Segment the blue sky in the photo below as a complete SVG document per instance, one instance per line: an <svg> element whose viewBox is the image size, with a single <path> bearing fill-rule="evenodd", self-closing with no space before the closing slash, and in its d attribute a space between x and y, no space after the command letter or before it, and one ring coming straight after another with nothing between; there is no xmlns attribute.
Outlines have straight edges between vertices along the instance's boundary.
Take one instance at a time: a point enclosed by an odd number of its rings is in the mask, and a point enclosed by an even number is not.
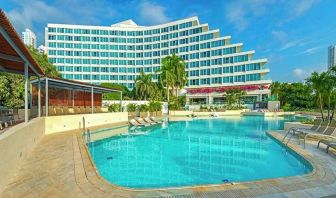
<svg viewBox="0 0 336 198"><path fill-rule="evenodd" d="M244 42L244 50L256 50L255 58L268 58L269 61L267 65L271 70L269 77L274 80L291 82L304 80L312 71L321 71L327 69L327 47L332 44L336 44L336 1L332 0L222 0L174 0L170 1L160 0L142 0L138 1L132 0L51 0L0 0L0 7L5 11L19 33L26 27L32 29L37 35L39 44L44 44L44 27L49 23L87 24L92 25L110 25L126 19L133 19L138 25L154 25L191 16L198 16L201 23L208 23L211 29L220 29L222 36L232 35L232 42Z"/></svg>

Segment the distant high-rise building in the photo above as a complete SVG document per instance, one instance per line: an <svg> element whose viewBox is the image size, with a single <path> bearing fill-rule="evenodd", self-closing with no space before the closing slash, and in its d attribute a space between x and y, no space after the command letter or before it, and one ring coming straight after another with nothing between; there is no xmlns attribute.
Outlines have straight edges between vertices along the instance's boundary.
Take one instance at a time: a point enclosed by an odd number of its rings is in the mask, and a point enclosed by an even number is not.
<svg viewBox="0 0 336 198"><path fill-rule="evenodd" d="M22 34L22 38L24 42L24 44L28 45L29 46L34 46L32 47L36 48L36 37L34 33L35 32L33 32L29 29L25 29L24 33L23 31Z"/></svg>
<svg viewBox="0 0 336 198"><path fill-rule="evenodd" d="M336 45L332 45L328 47L328 68L333 67L331 66L336 66Z"/></svg>

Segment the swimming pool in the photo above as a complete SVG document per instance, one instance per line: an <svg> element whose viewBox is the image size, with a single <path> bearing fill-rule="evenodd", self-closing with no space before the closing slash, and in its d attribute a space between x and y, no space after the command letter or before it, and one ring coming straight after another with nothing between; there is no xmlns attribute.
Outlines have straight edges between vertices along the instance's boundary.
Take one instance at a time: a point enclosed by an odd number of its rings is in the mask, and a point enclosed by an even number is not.
<svg viewBox="0 0 336 198"><path fill-rule="evenodd" d="M99 172L105 179L114 184L126 187L145 189L150 188L175 187L249 181L306 174L312 171L312 166L304 159L295 153L287 149L264 132L270 130L282 129L284 121L289 118L267 118L255 116L229 117L217 119L196 119L188 121L167 122L161 125L142 128L143 135L129 136L114 136L91 142L88 146L90 153Z"/></svg>

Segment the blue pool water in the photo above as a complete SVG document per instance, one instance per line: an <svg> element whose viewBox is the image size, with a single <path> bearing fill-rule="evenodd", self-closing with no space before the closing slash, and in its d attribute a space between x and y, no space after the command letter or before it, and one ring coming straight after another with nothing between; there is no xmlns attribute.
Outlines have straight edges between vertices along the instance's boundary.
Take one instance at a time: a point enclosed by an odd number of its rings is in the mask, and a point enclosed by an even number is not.
<svg viewBox="0 0 336 198"><path fill-rule="evenodd" d="M283 129L283 123L290 117L282 118L247 117L231 117L215 119L169 122L161 125L144 128L141 130L147 135L129 136L114 136L92 142L88 146L96 166L100 174L111 183L126 187L139 188L153 188L186 186L210 184L219 184L228 182L236 182L258 180L268 178L286 177L308 173L312 171L311 165L305 160L293 152L289 151L264 133L269 130Z"/></svg>

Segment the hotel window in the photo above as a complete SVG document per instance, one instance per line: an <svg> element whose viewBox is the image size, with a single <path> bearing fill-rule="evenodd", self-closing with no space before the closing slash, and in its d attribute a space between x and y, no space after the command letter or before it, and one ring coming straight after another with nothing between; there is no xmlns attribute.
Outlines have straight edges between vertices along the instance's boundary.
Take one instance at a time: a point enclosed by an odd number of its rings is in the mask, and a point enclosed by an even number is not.
<svg viewBox="0 0 336 198"><path fill-rule="evenodd" d="M210 79L208 78L204 79L200 79L200 83L201 85L206 84L210 84Z"/></svg>
<svg viewBox="0 0 336 198"><path fill-rule="evenodd" d="M200 27L198 28L197 28L189 30L189 35L201 33L202 32L202 28Z"/></svg>
<svg viewBox="0 0 336 198"><path fill-rule="evenodd" d="M210 51L204 51L206 52L201 52L200 55L201 58L206 57L210 57Z"/></svg>
<svg viewBox="0 0 336 198"><path fill-rule="evenodd" d="M84 74L83 76L83 80L91 80L91 75L87 74Z"/></svg>
<svg viewBox="0 0 336 198"><path fill-rule="evenodd" d="M211 80L213 85L214 84L221 84L222 82L222 78L218 77L216 78L212 78Z"/></svg>
<svg viewBox="0 0 336 198"><path fill-rule="evenodd" d="M80 74L74 74L74 79L78 80L82 80L82 75Z"/></svg>
<svg viewBox="0 0 336 198"><path fill-rule="evenodd" d="M208 43L204 43L200 44L200 49L207 49L208 48L209 50L210 46L210 42L206 42Z"/></svg>
<svg viewBox="0 0 336 198"><path fill-rule="evenodd" d="M64 55L64 51L62 50L58 50L57 53L57 55L62 56Z"/></svg>
<svg viewBox="0 0 336 198"><path fill-rule="evenodd" d="M194 54L190 54L190 59L198 59L199 57L199 53L192 53Z"/></svg>
<svg viewBox="0 0 336 198"><path fill-rule="evenodd" d="M168 38L168 34L164 34L166 35L161 35L161 40L168 40L169 36Z"/></svg>
<svg viewBox="0 0 336 198"><path fill-rule="evenodd" d="M180 24L179 25L179 29L187 28L192 26L192 22L188 22Z"/></svg>
<svg viewBox="0 0 336 198"><path fill-rule="evenodd" d="M215 47L224 46L225 45L225 41L224 40L220 40L218 41L212 41L211 43L211 47Z"/></svg>
<svg viewBox="0 0 336 198"><path fill-rule="evenodd" d="M71 58L67 58L66 60L65 58L65 63L72 64L73 64L73 59Z"/></svg>
<svg viewBox="0 0 336 198"><path fill-rule="evenodd" d="M48 54L51 55L56 55L56 50L49 50Z"/></svg>
<svg viewBox="0 0 336 198"><path fill-rule="evenodd" d="M192 79L194 80L189 80L189 85L199 85L199 79Z"/></svg>
<svg viewBox="0 0 336 198"><path fill-rule="evenodd" d="M81 72L82 70L82 68L77 66L75 66L74 69L75 72Z"/></svg>
<svg viewBox="0 0 336 198"><path fill-rule="evenodd" d="M196 37L190 37L189 41L190 39L190 43L197 42L199 42L199 36L194 36Z"/></svg>
<svg viewBox="0 0 336 198"><path fill-rule="evenodd" d="M114 75L110 75L110 80L118 80L118 76Z"/></svg>
<svg viewBox="0 0 336 198"><path fill-rule="evenodd" d="M143 53L136 53L136 57L138 58L142 58L143 57Z"/></svg>
<svg viewBox="0 0 336 198"><path fill-rule="evenodd" d="M165 42L161 43L161 48L168 47L169 46L169 42Z"/></svg>
<svg viewBox="0 0 336 198"><path fill-rule="evenodd" d="M174 25L169 27L169 31L173 31L178 30L178 25Z"/></svg>
<svg viewBox="0 0 336 198"><path fill-rule="evenodd" d="M151 35L152 33L152 31L150 30L146 30L145 32L144 30L144 35Z"/></svg>
<svg viewBox="0 0 336 198"><path fill-rule="evenodd" d="M136 60L136 65L143 65L143 60Z"/></svg>
<svg viewBox="0 0 336 198"><path fill-rule="evenodd" d="M160 34L160 29L156 29L152 30L152 33L155 34Z"/></svg>
<svg viewBox="0 0 336 198"><path fill-rule="evenodd" d="M164 27L166 28L161 28L161 33L169 32L167 31L169 30L168 27Z"/></svg>
<svg viewBox="0 0 336 198"><path fill-rule="evenodd" d="M65 67L63 66L58 66L56 67L58 71L65 71Z"/></svg>
<svg viewBox="0 0 336 198"><path fill-rule="evenodd" d="M54 35L49 35L48 38L50 40L56 40L56 36Z"/></svg>
<svg viewBox="0 0 336 198"><path fill-rule="evenodd" d="M188 38L184 38L186 39L181 39L179 40L179 44L188 44Z"/></svg>
<svg viewBox="0 0 336 198"><path fill-rule="evenodd" d="M184 47L180 47L179 51L182 52L188 52L188 46Z"/></svg>
<svg viewBox="0 0 336 198"><path fill-rule="evenodd" d="M57 32L60 33L64 33L64 28L57 28Z"/></svg>
<svg viewBox="0 0 336 198"><path fill-rule="evenodd" d="M56 43L54 42L49 42L48 45L50 47L56 47Z"/></svg>
<svg viewBox="0 0 336 198"><path fill-rule="evenodd" d="M200 37L200 41L213 39L213 33L208 33L210 34L201 35Z"/></svg>
<svg viewBox="0 0 336 198"><path fill-rule="evenodd" d="M142 45L138 45L137 47L136 45L136 50L143 50L143 46Z"/></svg>
<svg viewBox="0 0 336 198"><path fill-rule="evenodd" d="M188 55L189 54L184 54L186 55L180 55L180 57L184 60L189 60Z"/></svg>
<svg viewBox="0 0 336 198"><path fill-rule="evenodd" d="M173 33L169 34L169 38L171 39L176 38L178 37L178 33L176 32L177 33Z"/></svg>
<svg viewBox="0 0 336 198"><path fill-rule="evenodd" d="M177 54L178 52L178 48L173 48L175 49L170 49L170 54ZM186 60L188 59L183 59Z"/></svg>
<svg viewBox="0 0 336 198"><path fill-rule="evenodd" d="M200 50L199 49L199 45L198 44L190 46L190 51Z"/></svg>
<svg viewBox="0 0 336 198"><path fill-rule="evenodd" d="M89 44L83 44L83 49L91 49L91 45Z"/></svg>
<svg viewBox="0 0 336 198"><path fill-rule="evenodd" d="M48 30L48 32L56 32L56 28L49 27Z"/></svg>
<svg viewBox="0 0 336 198"><path fill-rule="evenodd" d="M212 50L211 52L211 56L218 56L222 55L222 50L220 49L216 50Z"/></svg>
<svg viewBox="0 0 336 198"><path fill-rule="evenodd" d="M71 72L73 72L73 67L71 66L67 66L65 67L66 71Z"/></svg>
<svg viewBox="0 0 336 198"><path fill-rule="evenodd" d="M117 73L118 73L118 68L114 67L110 67L110 72Z"/></svg>
<svg viewBox="0 0 336 198"><path fill-rule="evenodd" d="M73 46L73 43L66 43L65 46L65 48L71 48L72 50Z"/></svg>
<svg viewBox="0 0 336 198"><path fill-rule="evenodd" d="M210 75L210 69L202 69L201 71L200 69L200 74L203 75Z"/></svg>
<svg viewBox="0 0 336 198"><path fill-rule="evenodd" d="M211 73L214 74L222 74L222 68L213 68L212 70L211 68Z"/></svg>
<svg viewBox="0 0 336 198"><path fill-rule="evenodd" d="M245 82L245 75L238 75L240 76L235 76L234 79L235 82Z"/></svg>
<svg viewBox="0 0 336 198"><path fill-rule="evenodd" d="M160 49L160 44L158 43L154 44L153 45L153 49Z"/></svg>
<svg viewBox="0 0 336 198"><path fill-rule="evenodd" d="M152 46L151 44L147 45L144 45L144 49L146 50L150 50Z"/></svg>
<svg viewBox="0 0 336 198"><path fill-rule="evenodd" d="M136 31L136 36L143 36L143 32L141 31Z"/></svg>
<svg viewBox="0 0 336 198"><path fill-rule="evenodd" d="M127 34L127 36L135 36L135 32L133 31L128 31Z"/></svg>
<svg viewBox="0 0 336 198"><path fill-rule="evenodd" d="M82 48L82 44L75 43L74 46L75 49L81 49Z"/></svg>
<svg viewBox="0 0 336 198"><path fill-rule="evenodd" d="M161 53L161 55L168 55L169 54L169 50L162 50Z"/></svg>
<svg viewBox="0 0 336 198"><path fill-rule="evenodd" d="M152 39L153 42L160 41L160 36L154 36Z"/></svg>
<svg viewBox="0 0 336 198"><path fill-rule="evenodd" d="M74 59L74 64L82 64L82 60L80 59Z"/></svg>
<svg viewBox="0 0 336 198"><path fill-rule="evenodd" d="M83 67L83 72L91 72L91 67Z"/></svg>
<svg viewBox="0 0 336 198"><path fill-rule="evenodd" d="M152 42L152 38L150 37L146 37L148 38L144 38L144 42Z"/></svg>
<svg viewBox="0 0 336 198"><path fill-rule="evenodd" d="M92 80L99 80L99 75L92 75Z"/></svg>
<svg viewBox="0 0 336 198"><path fill-rule="evenodd" d="M102 81L103 80L109 80L109 75L100 75Z"/></svg>
<svg viewBox="0 0 336 198"><path fill-rule="evenodd" d="M173 40L175 41L170 41L170 46L174 46L178 45L178 40Z"/></svg>
<svg viewBox="0 0 336 198"><path fill-rule="evenodd" d="M152 57L152 52L144 52L144 57Z"/></svg>
<svg viewBox="0 0 336 198"><path fill-rule="evenodd" d="M70 41L74 40L73 39L73 37L71 36L67 36L66 35L65 40Z"/></svg>

